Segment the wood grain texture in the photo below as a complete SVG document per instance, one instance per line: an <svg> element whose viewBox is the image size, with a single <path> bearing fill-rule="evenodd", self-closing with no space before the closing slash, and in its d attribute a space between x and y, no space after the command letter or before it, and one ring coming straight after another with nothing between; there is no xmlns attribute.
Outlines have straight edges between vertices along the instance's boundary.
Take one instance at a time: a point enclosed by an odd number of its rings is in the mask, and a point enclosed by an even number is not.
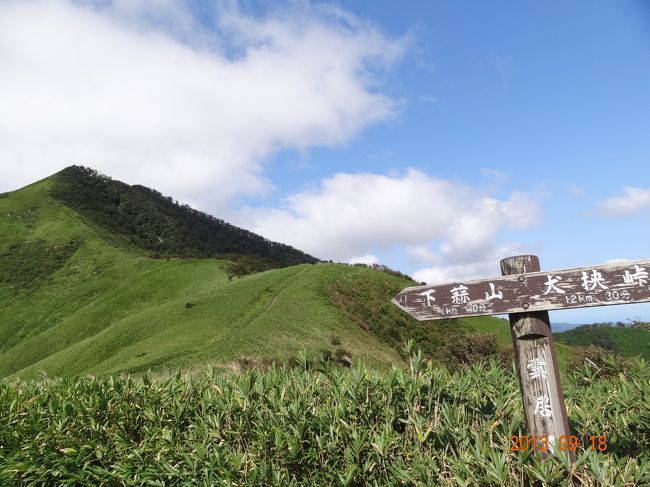
<svg viewBox="0 0 650 487"><path fill-rule="evenodd" d="M418 286L405 288L393 298L392 302L419 320L528 312L634 303L650 301L650 260L643 260L578 268L539 272L533 258L520 265L515 273L490 279L462 281L433 286ZM518 256L524 258L535 256Z"/></svg>
<svg viewBox="0 0 650 487"><path fill-rule="evenodd" d="M543 436L549 439L549 453L556 453L559 449L557 443L562 435L570 436L567 413L562 392L553 338L547 310L527 313L513 313L509 315L515 357L527 426L527 434L539 438ZM508 275L512 274L516 275L539 270L539 262L536 256L517 256L501 260L501 269L503 274Z"/></svg>

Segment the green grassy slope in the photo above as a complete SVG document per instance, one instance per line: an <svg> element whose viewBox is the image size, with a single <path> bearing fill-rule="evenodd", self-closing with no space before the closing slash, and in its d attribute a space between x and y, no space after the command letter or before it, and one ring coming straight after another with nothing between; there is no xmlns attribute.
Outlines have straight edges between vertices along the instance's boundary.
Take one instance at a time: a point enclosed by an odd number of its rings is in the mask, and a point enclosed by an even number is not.
<svg viewBox="0 0 650 487"><path fill-rule="evenodd" d="M579 346L583 347L587 346L596 345L611 351L628 357L639 356L650 362L650 333L646 329L640 328L605 326L595 326L585 325L555 335L557 341L574 347Z"/></svg>
<svg viewBox="0 0 650 487"><path fill-rule="evenodd" d="M401 277L361 267L332 264L305 264L261 272L232 280L231 262L223 259L150 258L150 252L134 246L132 241L115 235L51 197L52 177L17 191L0 196L0 377L31 377L43 371L49 375L98 374L195 367L207 364L224 364L244 358L256 360L293 359L303 350L309 355L344 354L378 368L400 360L401 343L410 338L430 356L452 367L476 359L466 356L466 347L453 347L468 340L467 332L498 332L498 343L479 342L487 355L496 354L498 344L509 347L508 326L503 321L488 317L472 320L447 320L425 323L417 322L389 302L392 295L412 283Z"/></svg>
<svg viewBox="0 0 650 487"><path fill-rule="evenodd" d="M482 317L470 318L460 318L459 320L465 328L472 332L479 333L489 333L497 335L497 342L503 346L511 346L512 342L509 321L499 319L489 316Z"/></svg>
<svg viewBox="0 0 650 487"><path fill-rule="evenodd" d="M49 197L47 190L52 181L45 180L0 198L0 267L8 270L0 280L0 376L32 376L42 369L49 374L100 373L191 365L204 362L221 363L244 357L293 357L303 349L312 353L333 349L330 336L338 336L341 345L353 358L363 358L375 365L398 360L398 354L387 345L350 322L327 298L324 286L343 272L358 274L379 274L369 270L335 265L302 265L256 274L229 282L223 269L225 261L213 259L149 259L133 248L111 246L98 236L99 229L89 224L76 213ZM72 240L77 247L49 261L46 254L68 246ZM23 277L28 270L31 277L26 283Z"/></svg>

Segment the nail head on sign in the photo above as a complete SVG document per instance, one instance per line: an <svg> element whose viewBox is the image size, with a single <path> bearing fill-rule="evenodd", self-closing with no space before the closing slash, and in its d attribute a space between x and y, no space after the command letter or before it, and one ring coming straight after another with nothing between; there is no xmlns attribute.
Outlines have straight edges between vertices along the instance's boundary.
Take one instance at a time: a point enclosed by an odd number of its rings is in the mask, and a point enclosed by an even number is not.
<svg viewBox="0 0 650 487"><path fill-rule="evenodd" d="M529 304L527 303L523 303L522 306L524 309L528 309L529 308Z"/></svg>
<svg viewBox="0 0 650 487"><path fill-rule="evenodd" d="M526 276L521 275L523 276L519 276L518 278L519 282L524 282L526 278L524 277Z"/></svg>

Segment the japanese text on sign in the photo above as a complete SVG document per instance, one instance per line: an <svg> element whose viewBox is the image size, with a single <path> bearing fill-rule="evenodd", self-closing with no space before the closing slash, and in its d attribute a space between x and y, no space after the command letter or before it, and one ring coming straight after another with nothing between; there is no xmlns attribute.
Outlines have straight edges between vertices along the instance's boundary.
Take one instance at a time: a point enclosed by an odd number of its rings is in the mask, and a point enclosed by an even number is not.
<svg viewBox="0 0 650 487"><path fill-rule="evenodd" d="M634 261L583 268L505 276L480 281L458 282L435 286L421 286L406 288L396 296L393 302L420 320L443 318L520 312L608 305L650 301L650 261Z"/></svg>

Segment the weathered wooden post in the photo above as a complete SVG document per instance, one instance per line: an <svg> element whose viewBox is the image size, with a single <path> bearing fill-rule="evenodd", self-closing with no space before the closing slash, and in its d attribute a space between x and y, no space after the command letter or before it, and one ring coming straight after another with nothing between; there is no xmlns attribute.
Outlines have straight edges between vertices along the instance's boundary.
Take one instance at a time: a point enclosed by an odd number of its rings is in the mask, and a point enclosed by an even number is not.
<svg viewBox="0 0 650 487"><path fill-rule="evenodd" d="M537 312L513 313L509 314L515 359L519 377L521 392L529 436L538 444L545 443L540 450L542 456L546 455L544 449L554 453L557 448L557 442L563 435L565 439L570 437L568 418L561 387L554 343L550 323L548 311L535 311ZM525 282L526 273L540 271L539 259L533 255L520 255L501 260L501 270L503 275L518 275L519 282ZM529 303L522 303L522 308L529 308ZM574 453L570 451L571 460L574 461Z"/></svg>
<svg viewBox="0 0 650 487"><path fill-rule="evenodd" d="M580 435L570 436L566 410L561 389L553 339L547 310L624 304L650 301L650 260L630 261L588 267L541 272L537 256L525 255L506 258L501 261L502 276L490 279L405 288L393 298L392 302L419 320L429 320L486 315L509 314L514 350L528 430L526 445L521 444L520 450L534 449L544 455L568 450L573 462L573 452L580 443ZM596 449L597 438L599 452L606 448L606 436L589 438L592 450Z"/></svg>

